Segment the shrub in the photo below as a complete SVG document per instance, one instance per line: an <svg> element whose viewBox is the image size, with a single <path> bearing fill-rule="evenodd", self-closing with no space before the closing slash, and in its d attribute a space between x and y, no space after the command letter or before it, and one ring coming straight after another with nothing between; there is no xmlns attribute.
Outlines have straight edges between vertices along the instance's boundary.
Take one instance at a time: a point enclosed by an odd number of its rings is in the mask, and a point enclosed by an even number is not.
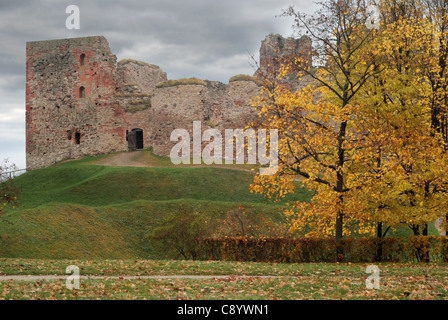
<svg viewBox="0 0 448 320"><path fill-rule="evenodd" d="M435 261L439 261L448 262L448 238L441 236L410 236L404 244L404 250L406 251L406 255L410 261L424 262Z"/></svg>
<svg viewBox="0 0 448 320"><path fill-rule="evenodd" d="M275 222L270 215L258 211L253 208L240 205L238 205L227 211L222 219L219 220L217 227L212 236L217 238L232 237L252 237L256 238L273 237L285 236L288 232L288 227L284 221L279 221L278 218Z"/></svg>
<svg viewBox="0 0 448 320"><path fill-rule="evenodd" d="M205 219L203 215L201 215L197 212L191 211L185 208L181 207L174 212L169 213L163 220L160 226L156 227L150 235L149 238L152 242L154 246L157 246L169 255L175 255L178 257L182 257L185 259L196 259L203 255L201 252L201 247L196 240L209 235L210 226L209 225L210 221Z"/></svg>
<svg viewBox="0 0 448 320"><path fill-rule="evenodd" d="M332 238L301 238L279 237L241 237L204 238L196 241L203 246L202 251L208 259L221 260L246 261L275 262L334 262L338 261L359 263L380 261L389 262L424 261L448 261L448 238L436 236L412 236L408 238L347 238L341 240L342 252L342 257L336 257L336 241Z"/></svg>
<svg viewBox="0 0 448 320"><path fill-rule="evenodd" d="M444 262L448 262L448 238L446 237L442 237L440 240L440 252L439 252L441 260Z"/></svg>

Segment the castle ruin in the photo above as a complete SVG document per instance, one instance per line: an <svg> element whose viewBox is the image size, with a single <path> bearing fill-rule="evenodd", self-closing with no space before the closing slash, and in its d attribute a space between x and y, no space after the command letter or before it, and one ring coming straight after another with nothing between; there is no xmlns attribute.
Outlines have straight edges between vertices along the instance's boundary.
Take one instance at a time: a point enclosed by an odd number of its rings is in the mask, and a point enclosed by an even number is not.
<svg viewBox="0 0 448 320"><path fill-rule="evenodd" d="M263 70L268 70L278 56L300 48L312 48L309 39L285 39L278 35L270 34L262 43L260 51L260 67L253 77L234 77L226 84L220 82L196 79L168 80L166 74L160 67L143 62L128 59L117 62L116 56L111 52L107 40L100 36L44 41L28 42L26 48L26 160L28 169L43 168L63 159L104 154L111 152L151 148L156 155L168 156L174 143L170 141L170 134L175 129L182 128L192 131L192 121L201 121L203 130L214 128L221 130L243 128L256 117L256 110L250 106L250 99L260 93L261 85L257 79Z"/></svg>

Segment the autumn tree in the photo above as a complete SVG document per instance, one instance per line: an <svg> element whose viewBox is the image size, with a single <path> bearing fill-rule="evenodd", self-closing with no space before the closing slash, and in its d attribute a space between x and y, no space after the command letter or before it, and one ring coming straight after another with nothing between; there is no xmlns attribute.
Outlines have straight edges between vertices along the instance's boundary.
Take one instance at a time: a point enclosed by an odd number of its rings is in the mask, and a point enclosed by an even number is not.
<svg viewBox="0 0 448 320"><path fill-rule="evenodd" d="M10 164L8 160L4 160L0 165L0 214L4 212L7 206L10 205L15 206L17 198L18 190L13 183L12 176L8 173L16 169L16 167L14 164Z"/></svg>
<svg viewBox="0 0 448 320"><path fill-rule="evenodd" d="M264 126L279 129L279 170L275 176L255 176L252 191L280 197L294 190L294 180L301 179L307 188L316 191L311 203L291 203L286 213L292 217L293 230L306 230L308 235L335 235L337 241L350 232L349 225L355 225L358 233L377 231L379 238L385 235L390 226L408 224L415 234L427 234L427 223L447 212L447 206L446 107L446 58L445 11L419 0L383 0L376 3L381 19L377 29L368 27L365 23L368 17L365 3L361 1L328 1L321 4L322 8L315 17L307 17L296 12L291 7L287 12L313 40L315 49L312 53L314 68L304 63L308 58L298 57L284 62L279 73L279 79L295 71L299 77L305 75L313 79L313 84L296 91L282 85L282 81L268 83L254 104L258 109Z"/></svg>
<svg viewBox="0 0 448 320"><path fill-rule="evenodd" d="M448 141L448 49L448 0L425 0L423 4L427 17L430 21L432 26L431 30L433 43L428 53L431 58L432 63L430 67L426 69L426 76L430 84L431 91L427 96L431 105L431 125L434 133L441 137L445 152L447 151ZM445 230L447 230L448 220L448 212L445 217Z"/></svg>
<svg viewBox="0 0 448 320"><path fill-rule="evenodd" d="M445 144L448 144L448 112L447 108L448 100L448 81L447 77L448 69L448 1L444 0L425 0L422 5L425 12L430 23L428 25L431 36L432 45L428 48L427 52L430 58L430 63L425 71L425 75L430 85L430 90L428 96L431 107L431 124L435 132L440 134Z"/></svg>
<svg viewBox="0 0 448 320"><path fill-rule="evenodd" d="M309 16L296 12L292 6L285 14L294 17L298 30L309 36L313 41L314 49L311 53L314 66L307 64L309 57L296 57L284 63L279 74L279 79L293 72L300 78L305 76L312 79L313 83L297 91L290 90L279 81L274 85L270 82L253 104L257 107L264 126L279 129L279 169L274 176L256 176L251 191L280 196L294 190L294 180L300 178L308 189L316 191L311 203L292 203L287 213L293 216L293 230L302 230L306 225L309 229L308 235L334 235L337 241L350 232L350 228L344 227L363 219L359 214L359 202L350 194L358 187L355 173L358 165L353 160L359 148L359 138L362 128L358 127L355 99L368 79L381 71L374 68L374 61L362 49L372 41L374 31L366 27L367 14L365 2L348 0L342 1L331 0L320 4L321 8L315 15ZM359 232L364 232L363 228L358 228Z"/></svg>
<svg viewBox="0 0 448 320"><path fill-rule="evenodd" d="M364 172L359 176L365 183L359 193L378 226L378 235L382 236L382 225L394 226L407 223L415 235L428 235L428 222L433 221L444 214L447 209L447 162L443 132L438 124L441 113L437 111L438 116L434 117L435 110L443 110L441 103L436 103L433 78L439 74L438 64L439 58L434 40L435 36L433 21L427 18L425 5L421 2L408 0L385 0L378 3L382 16L382 26L375 39L375 45L370 50L376 61L376 65L384 71L371 78L363 89L361 105L363 126L369 129L364 141ZM371 157L376 150L377 157Z"/></svg>

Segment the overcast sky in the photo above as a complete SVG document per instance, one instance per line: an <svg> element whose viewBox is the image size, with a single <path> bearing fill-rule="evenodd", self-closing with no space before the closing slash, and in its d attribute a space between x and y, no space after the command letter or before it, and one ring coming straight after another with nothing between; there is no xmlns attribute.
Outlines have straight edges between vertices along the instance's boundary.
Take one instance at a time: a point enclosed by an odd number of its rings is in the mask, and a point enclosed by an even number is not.
<svg viewBox="0 0 448 320"><path fill-rule="evenodd" d="M292 18L277 17L291 5L303 12L313 13L315 6L312 1L306 0L148 0L94 0L78 1L44 0L0 0L0 160L8 158L21 168L25 168L25 50L27 41L34 41L100 35L106 36L112 51L118 60L130 58L158 65L167 73L169 79L174 79L195 77L227 83L230 77L237 74L253 74L255 70L250 55L254 54L258 57L260 42L271 32L280 34L286 37L293 35ZM80 10L80 30L67 30L65 22L69 14L64 13L68 5L77 5Z"/></svg>

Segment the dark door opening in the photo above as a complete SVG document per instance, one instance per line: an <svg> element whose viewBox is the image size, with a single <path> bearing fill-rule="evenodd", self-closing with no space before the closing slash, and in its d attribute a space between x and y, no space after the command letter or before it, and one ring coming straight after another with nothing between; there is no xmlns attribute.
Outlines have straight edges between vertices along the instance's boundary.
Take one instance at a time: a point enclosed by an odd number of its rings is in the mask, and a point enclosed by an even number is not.
<svg viewBox="0 0 448 320"><path fill-rule="evenodd" d="M139 129L140 130L136 130L136 149L141 150L142 150L144 145L143 144L143 130Z"/></svg>
<svg viewBox="0 0 448 320"><path fill-rule="evenodd" d="M76 132L75 135L75 143L79 145L81 141L80 138L81 140L81 134L78 132Z"/></svg>
<svg viewBox="0 0 448 320"><path fill-rule="evenodd" d="M144 148L143 131L142 129L131 129L133 130L127 133L128 148L131 150L141 150Z"/></svg>

